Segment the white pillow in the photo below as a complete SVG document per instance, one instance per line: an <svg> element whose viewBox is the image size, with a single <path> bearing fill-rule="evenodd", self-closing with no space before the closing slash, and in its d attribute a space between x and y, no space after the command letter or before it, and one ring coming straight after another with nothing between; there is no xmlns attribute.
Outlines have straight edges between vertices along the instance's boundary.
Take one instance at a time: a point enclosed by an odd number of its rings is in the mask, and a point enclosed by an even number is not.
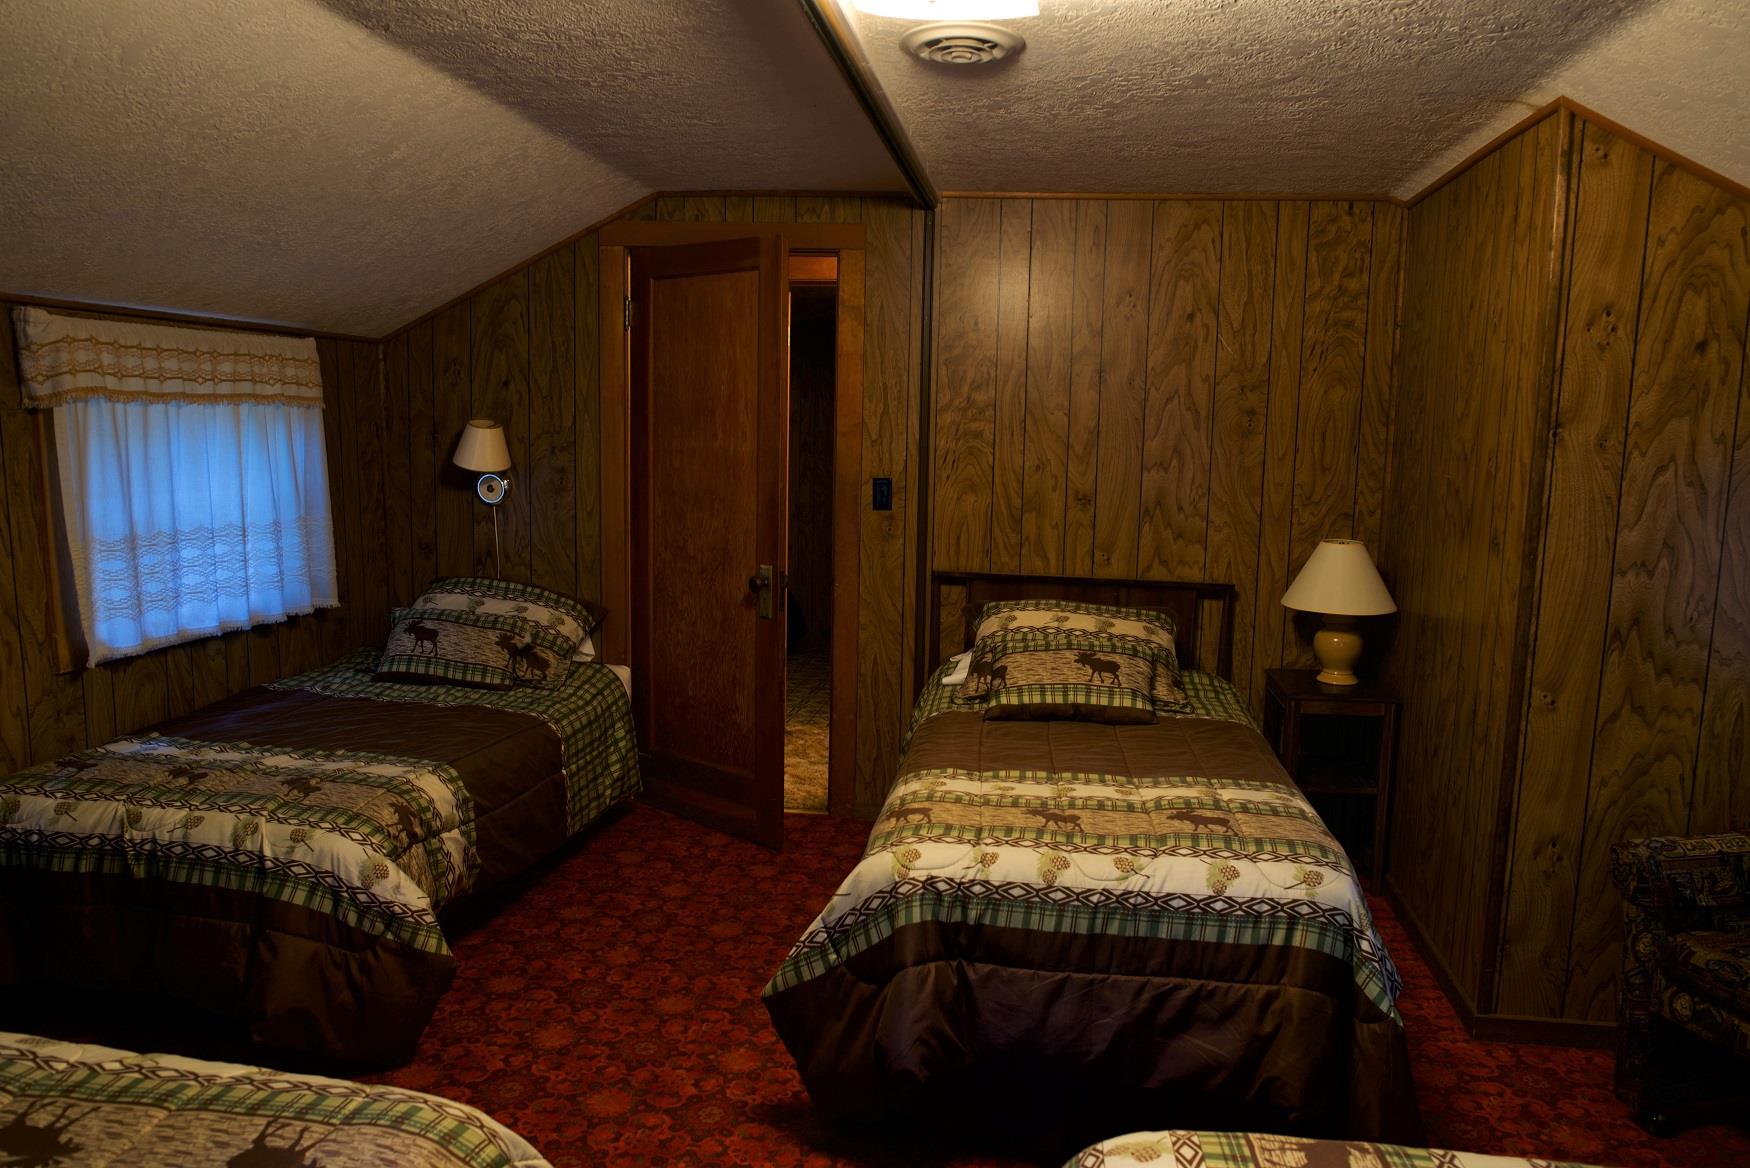
<svg viewBox="0 0 1750 1168"><path fill-rule="evenodd" d="M572 663L585 663L594 661L597 655L591 635L586 632L582 637L572 658Z"/></svg>
<svg viewBox="0 0 1750 1168"><path fill-rule="evenodd" d="M968 650L951 658L954 667L942 677L941 684L945 686L958 686L966 681L969 671L973 650Z"/></svg>

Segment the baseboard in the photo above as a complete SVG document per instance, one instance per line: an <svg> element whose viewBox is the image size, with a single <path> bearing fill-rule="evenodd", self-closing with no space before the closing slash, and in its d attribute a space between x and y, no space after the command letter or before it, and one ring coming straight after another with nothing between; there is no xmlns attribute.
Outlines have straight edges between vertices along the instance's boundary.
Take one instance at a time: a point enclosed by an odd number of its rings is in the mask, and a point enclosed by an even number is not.
<svg viewBox="0 0 1750 1168"><path fill-rule="evenodd" d="M1389 872L1383 882L1384 894L1398 921L1433 973L1443 993L1452 1004L1467 1032L1474 1038L1484 1041L1610 1049L1616 1043L1616 1026L1612 1023L1584 1020L1558 1019L1479 1012L1441 955L1428 941L1428 933L1396 887Z"/></svg>

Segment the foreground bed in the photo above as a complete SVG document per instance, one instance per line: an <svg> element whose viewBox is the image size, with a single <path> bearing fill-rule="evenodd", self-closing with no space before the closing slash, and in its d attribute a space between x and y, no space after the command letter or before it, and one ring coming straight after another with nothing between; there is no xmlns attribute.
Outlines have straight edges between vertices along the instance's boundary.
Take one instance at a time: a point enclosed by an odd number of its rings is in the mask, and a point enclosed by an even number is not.
<svg viewBox="0 0 1750 1168"><path fill-rule="evenodd" d="M1580 1164L1347 1141L1327 1141L1250 1133L1162 1131L1133 1133L1105 1141L1088 1148L1070 1160L1063 1168L1127 1168L1141 1164L1155 1168L1405 1168L1586 1168Z"/></svg>
<svg viewBox="0 0 1750 1168"><path fill-rule="evenodd" d="M1113 1130L1148 1120L1416 1140L1419 1127L1396 998L1400 981L1378 938L1349 859L1275 760L1231 685L1212 674L1183 673L1188 710L1122 726L1081 720L995 720L942 682L946 667L924 686L898 778L874 827L864 857L766 986L765 1001L817 1107L831 1116L864 1119L922 1111L953 1122L955 1109L994 1106L1017 1120L1045 1107Z"/></svg>
<svg viewBox="0 0 1750 1168"><path fill-rule="evenodd" d="M0 1032L0 1153L8 1164L124 1164L137 1168L292 1168L304 1165L334 1168L548 1168L546 1161L521 1138L471 1106L407 1090L164 1055L147 1055Z"/></svg>
<svg viewBox="0 0 1750 1168"><path fill-rule="evenodd" d="M577 663L557 685L496 690L373 680L376 651L363 650L331 666L255 689L156 728L0 780L0 985L51 985L88 994L150 994L244 1023L252 1042L362 1062L404 1062L452 979L455 963L437 915L450 904L521 872L638 788L636 749L626 689L608 666Z"/></svg>

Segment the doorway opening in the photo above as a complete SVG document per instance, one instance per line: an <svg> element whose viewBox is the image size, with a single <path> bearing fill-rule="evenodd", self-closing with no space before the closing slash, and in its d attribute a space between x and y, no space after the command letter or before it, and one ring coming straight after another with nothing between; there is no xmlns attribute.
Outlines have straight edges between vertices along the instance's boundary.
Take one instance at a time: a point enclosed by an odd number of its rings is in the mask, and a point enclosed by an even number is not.
<svg viewBox="0 0 1750 1168"><path fill-rule="evenodd" d="M831 736L834 585L833 521L835 477L838 256L797 253L790 256L789 481L785 765L785 808L791 812L827 812Z"/></svg>

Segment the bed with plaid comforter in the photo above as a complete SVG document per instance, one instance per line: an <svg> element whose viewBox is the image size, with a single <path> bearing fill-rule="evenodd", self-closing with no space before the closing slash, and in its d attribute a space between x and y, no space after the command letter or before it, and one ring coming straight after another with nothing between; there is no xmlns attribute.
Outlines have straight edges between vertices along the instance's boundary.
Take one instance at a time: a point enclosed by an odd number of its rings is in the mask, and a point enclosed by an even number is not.
<svg viewBox="0 0 1750 1168"><path fill-rule="evenodd" d="M1019 1121L1042 1112L1079 1118L1089 1134L1168 1122L1415 1141L1420 1133L1397 998L1399 977L1378 936L1349 858L1281 768L1228 682L1191 671L1184 678L1193 711L1142 725L988 720L933 677L915 712L900 772L859 862L765 987L765 1003L819 1110L854 1119L934 1112L946 1120L979 1106Z"/></svg>
<svg viewBox="0 0 1750 1168"><path fill-rule="evenodd" d="M380 1168L548 1168L547 1162L519 1136L468 1105L408 1090L165 1055L143 1054L0 1032L0 1155L7 1164L127 1165L138 1168Z"/></svg>
<svg viewBox="0 0 1750 1168"><path fill-rule="evenodd" d="M169 723L0 779L0 985L53 984L97 993L149 993L243 1022L255 1042L373 1064L405 1060L453 977L455 964L438 915L457 900L520 873L638 788L636 748L627 692L606 666L580 663L560 686L499 691L372 681L373 652L364 650L330 666L251 690Z"/></svg>

